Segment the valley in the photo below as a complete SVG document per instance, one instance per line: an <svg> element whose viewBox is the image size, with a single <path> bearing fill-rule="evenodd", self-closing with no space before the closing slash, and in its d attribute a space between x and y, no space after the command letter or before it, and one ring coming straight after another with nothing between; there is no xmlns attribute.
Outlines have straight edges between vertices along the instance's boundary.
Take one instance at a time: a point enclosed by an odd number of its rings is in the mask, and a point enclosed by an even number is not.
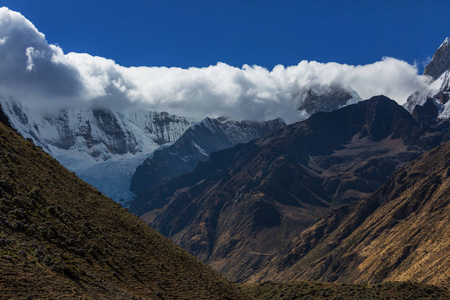
<svg viewBox="0 0 450 300"><path fill-rule="evenodd" d="M446 37L433 56L413 63L387 56L370 64L325 63L303 60L292 66L230 65L224 62L186 68L175 66L123 66L114 60L85 53L65 52L59 44L51 44L54 32L44 36L23 14L0 6L0 299L383 299L450 299L450 39ZM147 41L147 34L141 34L138 40ZM330 46L326 52L339 51Z"/></svg>

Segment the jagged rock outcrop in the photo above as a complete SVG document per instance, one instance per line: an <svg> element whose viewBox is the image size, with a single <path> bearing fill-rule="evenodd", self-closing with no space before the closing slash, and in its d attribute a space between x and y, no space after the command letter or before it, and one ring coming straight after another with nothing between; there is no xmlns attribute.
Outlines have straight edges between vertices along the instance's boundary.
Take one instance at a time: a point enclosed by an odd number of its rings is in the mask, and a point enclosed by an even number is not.
<svg viewBox="0 0 450 300"><path fill-rule="evenodd" d="M412 112L412 116L419 122L427 124L427 125L432 126L436 124L439 113L439 110L434 101L433 98L427 98L426 102L422 105L416 105L413 110Z"/></svg>
<svg viewBox="0 0 450 300"><path fill-rule="evenodd" d="M6 126L9 127L11 127L11 123L10 125L8 118L3 111L1 104L0 105L0 123L1 123Z"/></svg>
<svg viewBox="0 0 450 300"><path fill-rule="evenodd" d="M439 78L445 71L450 69L450 39L447 37L438 49L434 54L432 59L430 63L426 66L424 71L424 75L428 75L434 78L435 80Z"/></svg>

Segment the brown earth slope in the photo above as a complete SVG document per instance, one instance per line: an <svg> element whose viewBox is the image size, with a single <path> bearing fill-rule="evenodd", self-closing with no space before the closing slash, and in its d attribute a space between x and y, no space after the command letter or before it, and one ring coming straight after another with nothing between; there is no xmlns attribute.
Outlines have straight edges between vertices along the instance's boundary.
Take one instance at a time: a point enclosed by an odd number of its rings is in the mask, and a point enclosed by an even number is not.
<svg viewBox="0 0 450 300"><path fill-rule="evenodd" d="M119 205L82 181L37 147L0 123L0 299L72 299L76 298L91 299L173 299L189 298L194 299L248 299L235 286L141 221Z"/></svg>
<svg viewBox="0 0 450 300"><path fill-rule="evenodd" d="M428 152L399 170L374 195L363 201L342 206L317 222L298 236L282 251L273 256L262 269L257 272L250 280L255 281L313 280L357 283L362 282L375 283L389 281L409 281L446 286L450 286L450 142Z"/></svg>

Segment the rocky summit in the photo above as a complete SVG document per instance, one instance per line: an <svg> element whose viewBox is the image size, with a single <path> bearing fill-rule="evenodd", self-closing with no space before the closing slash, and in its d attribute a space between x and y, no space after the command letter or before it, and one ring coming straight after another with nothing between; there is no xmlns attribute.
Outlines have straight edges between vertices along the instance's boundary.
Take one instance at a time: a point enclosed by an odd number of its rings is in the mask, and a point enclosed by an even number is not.
<svg viewBox="0 0 450 300"><path fill-rule="evenodd" d="M432 81L428 86L421 90L417 91L410 96L405 104L405 108L410 111L419 122L424 122L429 125L433 125L444 121L450 117L450 53L449 38L446 38L445 40L435 53L432 60L425 69L424 74L432 77Z"/></svg>
<svg viewBox="0 0 450 300"><path fill-rule="evenodd" d="M425 68L424 75L428 75L436 79L442 75L445 71L450 69L450 38L447 37L438 49L434 54L432 59L429 64Z"/></svg>

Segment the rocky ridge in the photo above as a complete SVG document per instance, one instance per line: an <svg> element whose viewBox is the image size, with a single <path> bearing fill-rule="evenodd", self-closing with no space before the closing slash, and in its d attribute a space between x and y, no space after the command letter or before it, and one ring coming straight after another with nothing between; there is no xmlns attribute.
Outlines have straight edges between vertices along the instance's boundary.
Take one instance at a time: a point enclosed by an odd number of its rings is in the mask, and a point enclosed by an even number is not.
<svg viewBox="0 0 450 300"><path fill-rule="evenodd" d="M134 193L139 194L150 188L177 176L194 170L199 161L206 161L211 153L217 151L232 147L240 143L245 143L257 138L259 138L271 132L286 126L283 120L277 119L270 121L259 122L253 121L235 121L224 118L213 119L207 118L200 122L196 123L186 130L180 138L174 143L167 147L162 147L154 152L152 157L148 158L136 169L131 182L131 189Z"/></svg>
<svg viewBox="0 0 450 300"><path fill-rule="evenodd" d="M313 85L301 93L298 98L297 109L306 111L310 115L319 112L329 112L344 107L344 106L356 103L362 100L355 90L336 85L331 85L327 86L321 85Z"/></svg>
<svg viewBox="0 0 450 300"><path fill-rule="evenodd" d="M441 76L445 71L450 69L450 39L447 37L434 54L432 59L429 64L425 67L424 74L430 76L435 80Z"/></svg>

